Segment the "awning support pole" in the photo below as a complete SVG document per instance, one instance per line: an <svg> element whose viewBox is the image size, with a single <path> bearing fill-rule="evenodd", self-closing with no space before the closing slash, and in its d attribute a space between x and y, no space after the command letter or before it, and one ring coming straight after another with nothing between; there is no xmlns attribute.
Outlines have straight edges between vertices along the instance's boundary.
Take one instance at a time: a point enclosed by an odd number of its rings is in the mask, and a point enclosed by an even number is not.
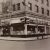
<svg viewBox="0 0 50 50"><path fill-rule="evenodd" d="M25 27L24 32L25 35L27 35L27 24L25 24L24 27Z"/></svg>
<svg viewBox="0 0 50 50"><path fill-rule="evenodd" d="M45 27L45 34L47 33L46 30L47 32L46 28L46 24Z"/></svg>

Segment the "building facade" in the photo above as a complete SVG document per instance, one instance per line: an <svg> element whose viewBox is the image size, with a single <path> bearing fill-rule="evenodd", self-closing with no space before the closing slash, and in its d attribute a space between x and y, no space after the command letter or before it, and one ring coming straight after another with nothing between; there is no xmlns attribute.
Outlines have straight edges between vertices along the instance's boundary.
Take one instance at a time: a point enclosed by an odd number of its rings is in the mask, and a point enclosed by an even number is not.
<svg viewBox="0 0 50 50"><path fill-rule="evenodd" d="M2 33L0 34L5 35L16 35L14 36L21 35L33 35L42 34L40 35L45 34L50 34L50 0L9 0L11 1L7 1L7 2L2 4L2 9L1 22L1 28L0 28ZM5 7L4 5L5 3Z"/></svg>

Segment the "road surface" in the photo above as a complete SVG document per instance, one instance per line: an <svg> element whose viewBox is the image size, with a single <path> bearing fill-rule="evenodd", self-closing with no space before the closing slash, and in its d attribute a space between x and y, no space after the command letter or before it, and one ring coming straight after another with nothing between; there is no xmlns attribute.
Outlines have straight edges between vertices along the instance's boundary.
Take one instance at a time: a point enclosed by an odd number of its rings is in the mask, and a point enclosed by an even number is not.
<svg viewBox="0 0 50 50"><path fill-rule="evenodd" d="M42 40L30 41L10 41L0 40L0 50L50 50L50 39L44 39Z"/></svg>

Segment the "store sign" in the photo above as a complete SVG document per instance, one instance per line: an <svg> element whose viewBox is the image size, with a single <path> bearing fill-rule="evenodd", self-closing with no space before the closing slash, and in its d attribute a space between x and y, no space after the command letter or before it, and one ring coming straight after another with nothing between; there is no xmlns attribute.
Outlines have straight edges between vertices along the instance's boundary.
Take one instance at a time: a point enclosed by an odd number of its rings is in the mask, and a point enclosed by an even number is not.
<svg viewBox="0 0 50 50"><path fill-rule="evenodd" d="M37 23L36 20L35 20L28 18L23 18L20 20L24 23Z"/></svg>
<svg viewBox="0 0 50 50"><path fill-rule="evenodd" d="M19 19L24 23L26 22L27 23L39 24L49 25L48 24L48 22L47 21L43 19L33 18L27 17L29 18L23 18Z"/></svg>

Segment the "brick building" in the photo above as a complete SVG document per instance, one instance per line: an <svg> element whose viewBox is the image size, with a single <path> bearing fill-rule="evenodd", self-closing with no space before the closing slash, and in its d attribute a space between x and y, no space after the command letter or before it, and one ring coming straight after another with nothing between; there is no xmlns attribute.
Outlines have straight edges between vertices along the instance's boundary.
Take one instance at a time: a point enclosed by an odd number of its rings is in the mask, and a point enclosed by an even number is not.
<svg viewBox="0 0 50 50"><path fill-rule="evenodd" d="M47 35L47 34L50 34L50 0L11 0L6 2L6 3L2 4L2 9L3 11L2 11L2 15L1 16L2 18L1 18L1 30L2 30L2 34L4 34L3 31L5 29L5 30L10 30L6 32L6 31L5 32L7 34L8 33L9 35L16 35L17 36L17 35L36 35L36 34L41 34L42 35L42 34L46 34ZM5 7L3 6L5 4ZM10 32L8 33L8 32ZM9 33L10 33L10 34Z"/></svg>

